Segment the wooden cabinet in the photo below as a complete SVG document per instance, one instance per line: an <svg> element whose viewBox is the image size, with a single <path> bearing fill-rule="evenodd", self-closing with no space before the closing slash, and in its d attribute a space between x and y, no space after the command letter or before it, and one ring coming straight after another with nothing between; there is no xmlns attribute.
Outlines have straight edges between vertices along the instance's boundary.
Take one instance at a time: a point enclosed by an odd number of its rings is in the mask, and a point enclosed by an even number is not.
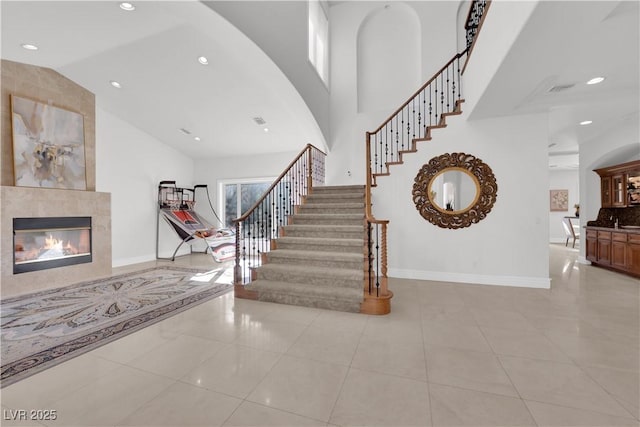
<svg viewBox="0 0 640 427"><path fill-rule="evenodd" d="M612 194L611 190L612 186L612 180L610 176L601 177L601 207L612 207Z"/></svg>
<svg viewBox="0 0 640 427"><path fill-rule="evenodd" d="M598 231L597 254L597 263L605 265L609 265L611 262L611 232Z"/></svg>
<svg viewBox="0 0 640 427"><path fill-rule="evenodd" d="M598 234L597 230L591 230L587 228L586 233L586 258L590 261L597 262L597 251L598 237L597 239Z"/></svg>
<svg viewBox="0 0 640 427"><path fill-rule="evenodd" d="M627 174L619 174L612 176L611 183L612 205L614 207L625 207L627 204L626 192L626 188Z"/></svg>
<svg viewBox="0 0 640 427"><path fill-rule="evenodd" d="M636 275L640 275L640 232L626 230L587 226L586 231L586 258L593 263L599 265Z"/></svg>
<svg viewBox="0 0 640 427"><path fill-rule="evenodd" d="M611 249L611 264L616 267L624 269L626 265L627 233L616 232L612 232Z"/></svg>
<svg viewBox="0 0 640 427"><path fill-rule="evenodd" d="M626 265L629 270L629 272L636 275L640 275L640 234L629 234L629 238L626 253Z"/></svg>
<svg viewBox="0 0 640 427"><path fill-rule="evenodd" d="M640 204L640 160L598 169L594 170L601 177L601 207L605 208L618 207L625 207Z"/></svg>
<svg viewBox="0 0 640 427"><path fill-rule="evenodd" d="M606 176L601 176L601 207L627 207L627 174L616 174L618 175Z"/></svg>

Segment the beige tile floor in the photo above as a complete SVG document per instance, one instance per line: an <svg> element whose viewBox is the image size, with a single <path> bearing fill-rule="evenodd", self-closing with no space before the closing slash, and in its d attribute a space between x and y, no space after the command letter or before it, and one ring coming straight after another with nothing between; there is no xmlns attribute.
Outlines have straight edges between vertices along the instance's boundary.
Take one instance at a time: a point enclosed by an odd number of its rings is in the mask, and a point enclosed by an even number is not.
<svg viewBox="0 0 640 427"><path fill-rule="evenodd" d="M585 426L639 425L639 328L639 280L576 262L578 251L551 244L550 270L553 281L551 290L480 286L394 279L389 284L395 294L390 315L376 317L234 299L229 293L1 390L2 418L8 418L14 409L56 410L57 420L14 422L4 419L1 425L70 426L304 426L380 425L399 426ZM177 260L178 265L211 266L210 258L194 255Z"/></svg>

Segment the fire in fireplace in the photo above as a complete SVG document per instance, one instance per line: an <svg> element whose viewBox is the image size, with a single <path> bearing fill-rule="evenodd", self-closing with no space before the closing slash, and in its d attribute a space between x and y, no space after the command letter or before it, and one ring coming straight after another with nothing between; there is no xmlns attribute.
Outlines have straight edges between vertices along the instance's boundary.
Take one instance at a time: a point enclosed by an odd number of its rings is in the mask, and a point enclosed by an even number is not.
<svg viewBox="0 0 640 427"><path fill-rule="evenodd" d="M91 243L91 217L48 217L44 218L13 218L14 250L14 274L91 262L92 258Z"/></svg>

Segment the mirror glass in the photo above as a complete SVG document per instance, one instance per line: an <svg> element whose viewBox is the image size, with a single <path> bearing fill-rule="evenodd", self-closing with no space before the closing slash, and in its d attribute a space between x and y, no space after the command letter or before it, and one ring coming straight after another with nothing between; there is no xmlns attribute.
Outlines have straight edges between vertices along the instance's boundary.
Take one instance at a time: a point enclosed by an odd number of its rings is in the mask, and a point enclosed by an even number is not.
<svg viewBox="0 0 640 427"><path fill-rule="evenodd" d="M429 198L436 208L443 212L452 213L462 212L466 210L476 203L479 193L479 184L477 178L468 171L460 168L453 167L445 169L436 175L431 181L429 187Z"/></svg>

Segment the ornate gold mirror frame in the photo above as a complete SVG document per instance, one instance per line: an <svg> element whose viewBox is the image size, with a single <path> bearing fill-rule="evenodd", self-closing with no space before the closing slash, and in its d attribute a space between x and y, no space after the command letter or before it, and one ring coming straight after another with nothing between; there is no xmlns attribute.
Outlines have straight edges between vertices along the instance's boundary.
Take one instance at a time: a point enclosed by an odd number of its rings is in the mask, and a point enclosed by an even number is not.
<svg viewBox="0 0 640 427"><path fill-rule="evenodd" d="M422 167L415 178L412 194L414 203L421 216L436 226L452 229L465 228L484 219L492 209L497 197L497 183L491 168L480 159L472 155L463 153L451 153L432 158L429 162ZM435 195L432 189L433 182L439 175L447 171L457 171L463 172L470 176L476 187L476 194L472 203L460 210L448 210L438 205L434 199Z"/></svg>

